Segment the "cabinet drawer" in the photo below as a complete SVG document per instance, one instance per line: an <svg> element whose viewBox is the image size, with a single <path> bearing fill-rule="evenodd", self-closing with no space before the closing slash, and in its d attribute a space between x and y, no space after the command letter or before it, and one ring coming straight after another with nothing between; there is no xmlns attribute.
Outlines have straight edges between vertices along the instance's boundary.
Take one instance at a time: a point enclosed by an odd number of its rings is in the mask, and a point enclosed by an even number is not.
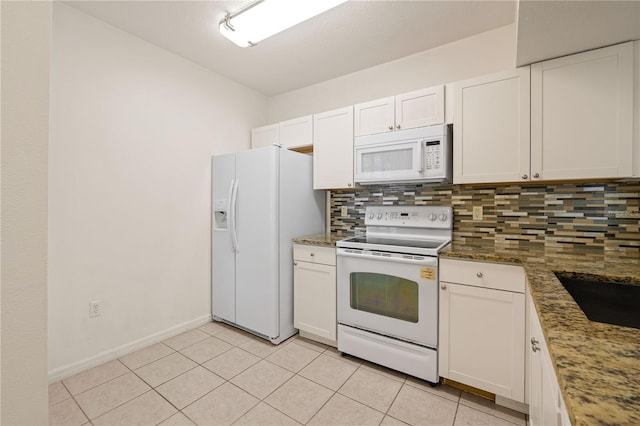
<svg viewBox="0 0 640 426"><path fill-rule="evenodd" d="M334 248L316 246L312 245L294 244L294 260L317 263L336 266L336 256Z"/></svg>
<svg viewBox="0 0 640 426"><path fill-rule="evenodd" d="M440 280L448 282L487 288L523 293L525 289L525 276L523 268L519 266L471 261L466 261L440 258Z"/></svg>

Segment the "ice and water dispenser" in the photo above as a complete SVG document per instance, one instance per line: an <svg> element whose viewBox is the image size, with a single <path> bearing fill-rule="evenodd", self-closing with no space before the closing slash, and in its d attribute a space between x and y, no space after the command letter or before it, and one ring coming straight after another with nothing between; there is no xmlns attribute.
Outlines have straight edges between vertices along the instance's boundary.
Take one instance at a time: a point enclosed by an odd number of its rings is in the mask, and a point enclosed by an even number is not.
<svg viewBox="0 0 640 426"><path fill-rule="evenodd" d="M220 199L214 201L214 229L224 230L228 229L228 213L227 209L228 203L226 199Z"/></svg>

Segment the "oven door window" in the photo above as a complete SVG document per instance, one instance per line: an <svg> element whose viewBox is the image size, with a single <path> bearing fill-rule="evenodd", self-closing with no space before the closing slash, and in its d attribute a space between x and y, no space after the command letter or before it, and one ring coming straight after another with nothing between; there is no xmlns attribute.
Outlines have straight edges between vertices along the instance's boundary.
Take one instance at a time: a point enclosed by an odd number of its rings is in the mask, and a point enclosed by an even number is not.
<svg viewBox="0 0 640 426"><path fill-rule="evenodd" d="M407 279L378 273L362 272L355 272L350 274L350 305L352 309L363 311L409 322L417 323L419 318L418 305L418 283Z"/></svg>

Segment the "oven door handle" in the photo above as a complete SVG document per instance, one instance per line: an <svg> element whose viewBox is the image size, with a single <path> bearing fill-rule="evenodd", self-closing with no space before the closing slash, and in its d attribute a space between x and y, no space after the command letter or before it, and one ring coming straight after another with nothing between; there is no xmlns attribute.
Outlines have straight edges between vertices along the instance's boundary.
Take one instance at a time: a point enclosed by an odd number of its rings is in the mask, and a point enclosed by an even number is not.
<svg viewBox="0 0 640 426"><path fill-rule="evenodd" d="M394 257L370 254L371 252L366 253L362 251L352 249L338 248L337 251L337 255L340 256L353 258L397 263L401 263L437 267L438 265L438 259L434 257L423 256L419 255L406 255L412 257ZM421 259L415 259L415 257L421 257Z"/></svg>

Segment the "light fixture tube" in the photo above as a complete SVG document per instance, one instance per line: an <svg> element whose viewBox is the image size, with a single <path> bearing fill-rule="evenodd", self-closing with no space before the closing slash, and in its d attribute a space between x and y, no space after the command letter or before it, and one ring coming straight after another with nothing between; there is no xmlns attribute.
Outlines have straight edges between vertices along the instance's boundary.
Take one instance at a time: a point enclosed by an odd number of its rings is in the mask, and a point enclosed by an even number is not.
<svg viewBox="0 0 640 426"><path fill-rule="evenodd" d="M263 40L343 3L348 0L259 0L238 11L229 14L220 22L219 27L221 34L239 46L244 47L252 46Z"/></svg>

